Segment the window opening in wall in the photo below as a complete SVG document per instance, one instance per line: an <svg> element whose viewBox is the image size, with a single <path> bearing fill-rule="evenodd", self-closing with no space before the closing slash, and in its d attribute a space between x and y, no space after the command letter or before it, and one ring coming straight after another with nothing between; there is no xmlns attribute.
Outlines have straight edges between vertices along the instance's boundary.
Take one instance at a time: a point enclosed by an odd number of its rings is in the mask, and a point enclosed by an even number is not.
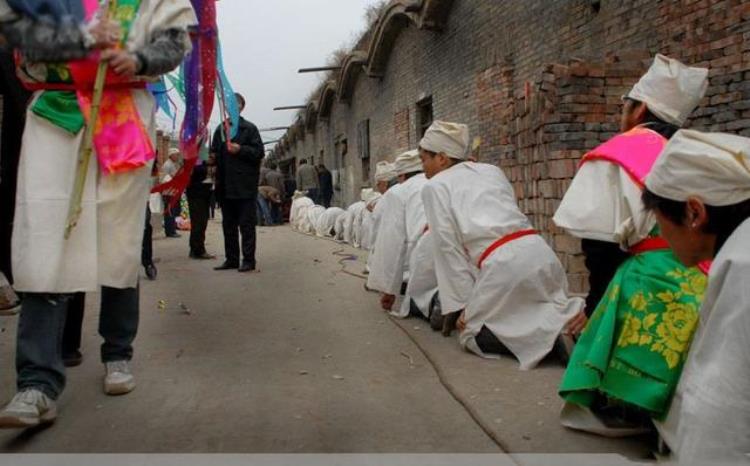
<svg viewBox="0 0 750 466"><path fill-rule="evenodd" d="M417 139L421 140L427 130L433 121L433 104L432 97L428 97L423 99L417 103L417 118L418 128L417 126L418 135Z"/></svg>
<svg viewBox="0 0 750 466"><path fill-rule="evenodd" d="M358 125L358 138L359 156L362 166L362 182L368 182L370 175L370 136L369 119L361 121Z"/></svg>

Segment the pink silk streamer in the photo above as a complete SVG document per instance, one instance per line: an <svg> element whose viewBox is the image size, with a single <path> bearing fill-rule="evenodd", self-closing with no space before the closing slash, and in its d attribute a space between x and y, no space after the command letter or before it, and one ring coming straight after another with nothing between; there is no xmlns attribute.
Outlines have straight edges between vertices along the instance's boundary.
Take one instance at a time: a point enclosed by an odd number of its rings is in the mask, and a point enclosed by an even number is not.
<svg viewBox="0 0 750 466"><path fill-rule="evenodd" d="M125 88L107 89L106 84L104 91L94 132L94 146L101 170L106 174L120 173L142 167L155 158L155 153L152 142L141 120L131 89ZM69 64L74 81L80 88L76 93L82 113L88 122L90 116L93 96L93 88L98 66L98 53L88 59L73 62ZM99 6L97 0L82 0L88 20L95 14ZM106 83L110 84L124 81L108 69Z"/></svg>

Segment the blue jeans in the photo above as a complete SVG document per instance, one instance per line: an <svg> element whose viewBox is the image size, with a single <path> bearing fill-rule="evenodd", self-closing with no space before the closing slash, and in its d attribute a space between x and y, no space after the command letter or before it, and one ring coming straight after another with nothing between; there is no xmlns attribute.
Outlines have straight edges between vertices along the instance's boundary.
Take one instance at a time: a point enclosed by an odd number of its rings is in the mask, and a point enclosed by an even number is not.
<svg viewBox="0 0 750 466"><path fill-rule="evenodd" d="M272 218L271 208L268 201L260 194L258 194L257 202L260 210L261 216L265 225L273 225L274 223L273 216Z"/></svg>
<svg viewBox="0 0 750 466"><path fill-rule="evenodd" d="M34 388L40 390L52 399L57 399L65 387L66 379L62 355L62 341L68 307L72 294L50 294L26 293L23 299L18 325L16 352L17 391ZM119 289L102 287L99 333L104 339L101 349L101 361L106 362L132 359L133 350L132 343L136 336L139 318L139 292L137 288Z"/></svg>

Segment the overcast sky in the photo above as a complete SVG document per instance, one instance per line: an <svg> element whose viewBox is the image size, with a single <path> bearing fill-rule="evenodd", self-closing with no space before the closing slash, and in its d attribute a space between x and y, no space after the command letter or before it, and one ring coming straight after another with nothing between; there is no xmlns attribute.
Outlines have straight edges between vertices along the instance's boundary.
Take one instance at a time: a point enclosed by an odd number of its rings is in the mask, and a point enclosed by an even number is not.
<svg viewBox="0 0 750 466"><path fill-rule="evenodd" d="M276 126L288 126L292 121L296 111L272 111L277 106L304 104L306 98L323 77L321 73L297 74L299 68L325 65L331 52L345 44L350 44L355 36L365 28L365 8L377 0L221 0L217 2L219 32L222 44L225 67L230 81L235 89L247 98L247 107L243 116L261 128ZM284 132L262 133L265 141L277 139ZM161 122L169 120L161 116Z"/></svg>

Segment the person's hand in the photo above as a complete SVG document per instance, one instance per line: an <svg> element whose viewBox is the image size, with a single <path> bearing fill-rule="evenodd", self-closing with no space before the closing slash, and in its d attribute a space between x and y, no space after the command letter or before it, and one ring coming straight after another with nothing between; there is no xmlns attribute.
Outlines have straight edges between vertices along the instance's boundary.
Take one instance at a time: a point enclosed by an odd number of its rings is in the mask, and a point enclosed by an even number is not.
<svg viewBox="0 0 750 466"><path fill-rule="evenodd" d="M106 19L95 22L88 30L88 32L94 40L93 48L106 49L115 47L122 40L122 27L118 22Z"/></svg>
<svg viewBox="0 0 750 466"><path fill-rule="evenodd" d="M366 208L369 212L373 212L374 211L374 207L376 207L372 204L368 204L366 207Z"/></svg>
<svg viewBox="0 0 750 466"><path fill-rule="evenodd" d="M466 323L465 310L461 311L460 315L456 323L456 327L459 331L463 332L466 328Z"/></svg>
<svg viewBox="0 0 750 466"><path fill-rule="evenodd" d="M228 152L233 155L235 155L239 153L241 148L239 144L231 142L229 142L228 145Z"/></svg>
<svg viewBox="0 0 750 466"><path fill-rule="evenodd" d="M568 335L575 336L573 337L580 335L587 325L588 319L584 312L581 311L569 321L566 326L564 333Z"/></svg>
<svg viewBox="0 0 750 466"><path fill-rule="evenodd" d="M140 63L136 55L130 52L124 50L108 49L102 52L101 59L109 63L109 65L115 73L122 76L131 77L136 75L140 67Z"/></svg>
<svg viewBox="0 0 750 466"><path fill-rule="evenodd" d="M391 294L383 294L381 297L381 308L387 311L391 311L393 307L394 303L395 305L396 296Z"/></svg>

